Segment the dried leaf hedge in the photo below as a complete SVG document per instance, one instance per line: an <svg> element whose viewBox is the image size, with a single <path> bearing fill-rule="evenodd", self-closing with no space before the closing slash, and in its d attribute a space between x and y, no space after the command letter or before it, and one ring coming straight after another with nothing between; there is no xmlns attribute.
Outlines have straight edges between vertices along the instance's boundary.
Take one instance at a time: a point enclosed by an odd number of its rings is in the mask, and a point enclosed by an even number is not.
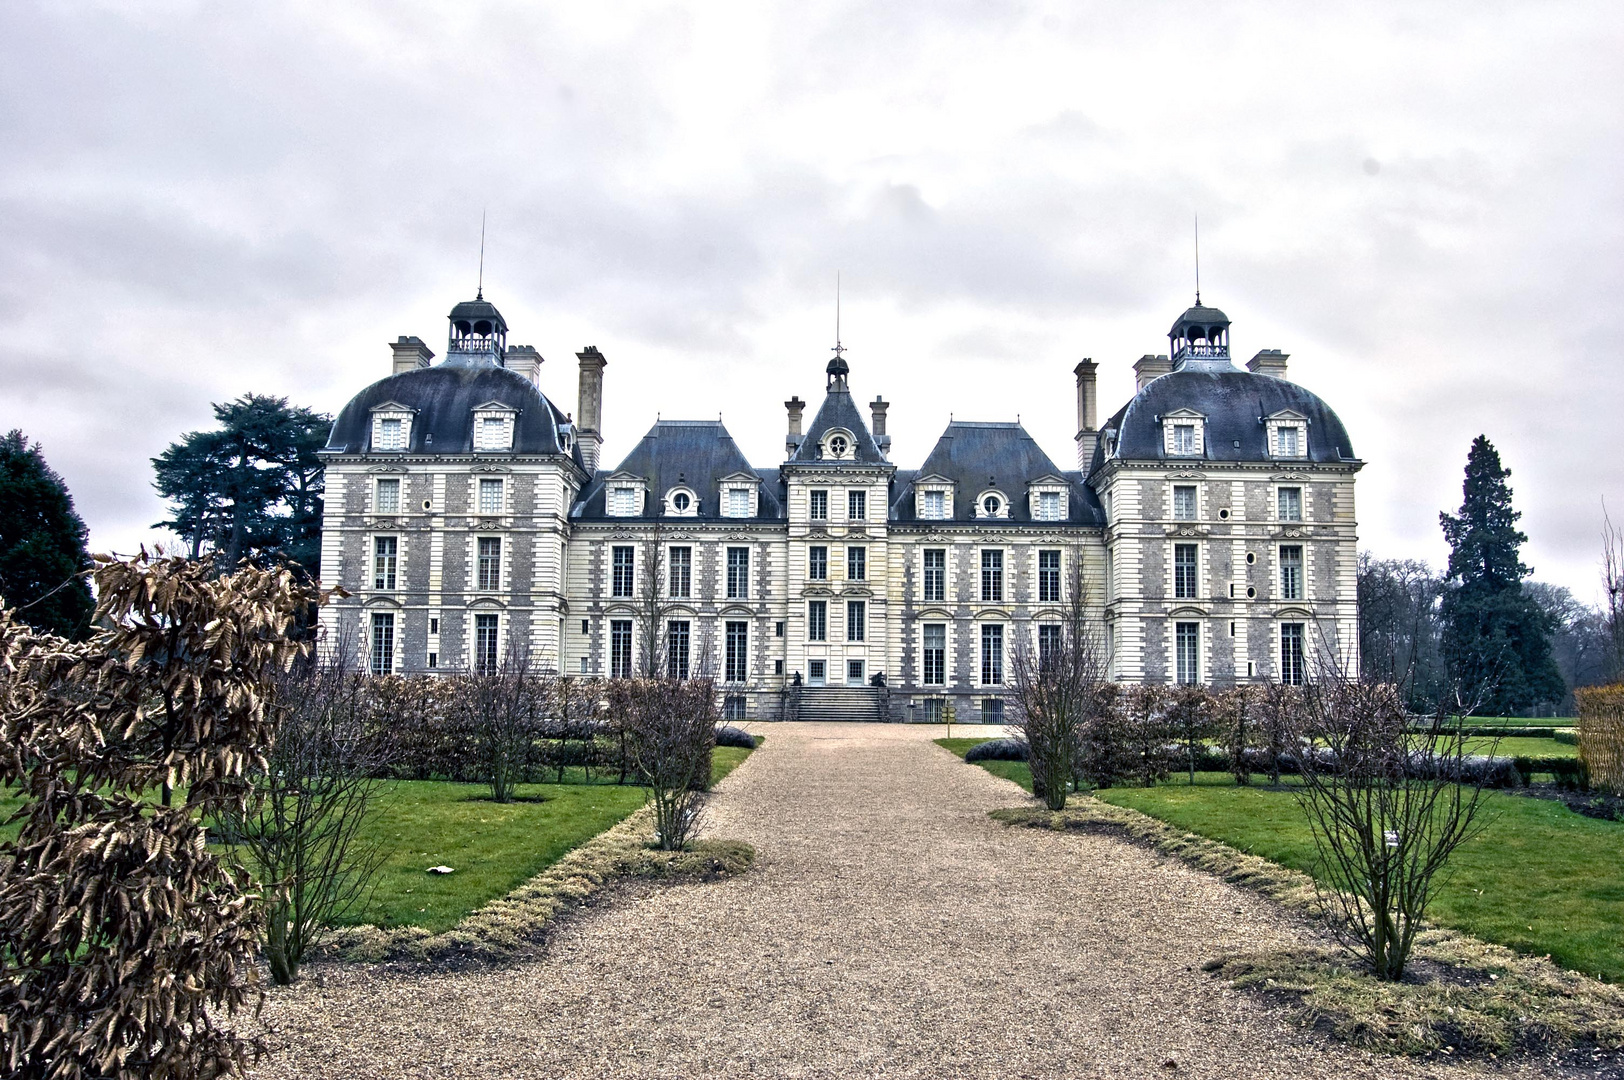
<svg viewBox="0 0 1624 1080"><path fill-rule="evenodd" d="M1591 784L1617 794L1624 794L1624 684L1603 687L1581 688L1575 692L1579 713L1578 736L1580 757L1586 766Z"/></svg>
<svg viewBox="0 0 1624 1080"><path fill-rule="evenodd" d="M17 837L0 844L0 1074L53 1080L217 1077L240 1072L256 1047L211 1022L210 1008L233 1011L257 1000L258 917L249 879L208 851L203 819L227 806L240 806L274 732L265 697L269 674L288 665L300 648L287 636L296 614L315 601L287 571L251 569L214 577L208 564L146 554L123 561L98 556L96 634L81 645L37 633L0 612L0 786L22 795Z"/></svg>

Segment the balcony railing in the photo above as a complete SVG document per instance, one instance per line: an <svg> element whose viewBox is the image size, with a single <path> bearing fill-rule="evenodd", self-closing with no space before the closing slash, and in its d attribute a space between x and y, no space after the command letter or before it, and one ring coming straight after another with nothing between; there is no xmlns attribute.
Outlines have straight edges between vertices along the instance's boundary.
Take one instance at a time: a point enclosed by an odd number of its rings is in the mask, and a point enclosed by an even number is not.
<svg viewBox="0 0 1624 1080"><path fill-rule="evenodd" d="M1229 353L1227 345L1194 344L1187 344L1174 355L1173 360L1188 359L1229 359Z"/></svg>

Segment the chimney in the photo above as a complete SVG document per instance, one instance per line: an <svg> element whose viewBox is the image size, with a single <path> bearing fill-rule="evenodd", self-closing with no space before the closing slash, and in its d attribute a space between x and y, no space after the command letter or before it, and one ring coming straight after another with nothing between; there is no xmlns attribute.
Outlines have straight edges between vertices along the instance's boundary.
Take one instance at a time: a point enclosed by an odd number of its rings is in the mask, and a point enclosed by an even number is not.
<svg viewBox="0 0 1624 1080"><path fill-rule="evenodd" d="M886 431L887 411L890 405L878 395L871 405L872 433L882 453L888 452L891 441Z"/></svg>
<svg viewBox="0 0 1624 1080"><path fill-rule="evenodd" d="M577 443L588 472L596 471L602 444L601 421L604 357L595 346L588 346L577 354L580 374L578 410L582 415L577 424Z"/></svg>
<svg viewBox="0 0 1624 1080"><path fill-rule="evenodd" d="M1172 368L1168 355L1159 355L1145 354L1133 365L1136 378L1136 392L1143 389L1152 381L1159 376L1170 373Z"/></svg>
<svg viewBox="0 0 1624 1080"><path fill-rule="evenodd" d="M545 360L533 346L508 346L504 358L504 366L521 374L534 384L539 385L540 367Z"/></svg>
<svg viewBox="0 0 1624 1080"><path fill-rule="evenodd" d="M1285 380L1289 355L1277 349L1259 351L1247 364L1247 369L1253 373L1266 375Z"/></svg>
<svg viewBox="0 0 1624 1080"><path fill-rule="evenodd" d="M426 345L423 341L415 336L402 336L390 345L393 353L393 364L392 375L427 367L435 354Z"/></svg>
<svg viewBox="0 0 1624 1080"><path fill-rule="evenodd" d="M793 456L802 443L802 415L806 404L797 395L784 403L788 416L788 426L786 440L786 457Z"/></svg>
<svg viewBox="0 0 1624 1080"><path fill-rule="evenodd" d="M1085 358L1073 369L1076 377L1078 428L1076 439L1078 467L1086 472L1090 466L1098 438L1096 414L1097 391L1096 386L1097 364L1090 358Z"/></svg>

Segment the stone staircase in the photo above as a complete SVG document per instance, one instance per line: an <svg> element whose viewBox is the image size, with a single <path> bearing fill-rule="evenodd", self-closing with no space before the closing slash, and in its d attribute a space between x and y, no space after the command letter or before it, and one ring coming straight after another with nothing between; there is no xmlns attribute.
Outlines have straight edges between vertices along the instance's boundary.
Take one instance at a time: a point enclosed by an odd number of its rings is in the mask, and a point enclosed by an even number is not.
<svg viewBox="0 0 1624 1080"><path fill-rule="evenodd" d="M802 721L886 722L890 719L887 714L887 693L884 688L847 686L804 687L800 688L795 719Z"/></svg>

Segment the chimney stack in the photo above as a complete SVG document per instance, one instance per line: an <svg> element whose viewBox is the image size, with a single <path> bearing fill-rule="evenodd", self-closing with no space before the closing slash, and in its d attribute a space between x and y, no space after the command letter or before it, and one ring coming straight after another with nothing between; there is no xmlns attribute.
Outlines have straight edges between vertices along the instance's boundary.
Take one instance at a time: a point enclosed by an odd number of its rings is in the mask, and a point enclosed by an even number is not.
<svg viewBox="0 0 1624 1080"><path fill-rule="evenodd" d="M1247 364L1247 369L1253 373L1266 375L1285 380L1289 355L1277 349L1259 351Z"/></svg>
<svg viewBox="0 0 1624 1080"><path fill-rule="evenodd" d="M1098 438L1096 414L1097 391L1096 386L1097 364L1090 358L1085 358L1073 369L1076 377L1078 428L1076 439L1078 467L1086 473L1090 466Z"/></svg>
<svg viewBox="0 0 1624 1080"><path fill-rule="evenodd" d="M603 440L601 432L602 413L603 371L607 361L595 346L588 346L577 354L579 362L579 388L578 411L581 415L577 423L577 443L588 472L596 472Z"/></svg>
<svg viewBox="0 0 1624 1080"><path fill-rule="evenodd" d="M1170 358L1166 355L1145 354L1133 365L1136 378L1136 392L1144 389L1151 381L1160 376L1171 372L1172 368Z"/></svg>
<svg viewBox="0 0 1624 1080"><path fill-rule="evenodd" d="M400 336L397 341L390 344L393 354L393 362L392 375L427 367L435 354L426 345L423 341L415 336Z"/></svg>
<svg viewBox="0 0 1624 1080"><path fill-rule="evenodd" d="M876 399L871 403L872 433L882 453L888 452L891 441L886 430L887 412L890 405L877 395Z"/></svg>
<svg viewBox="0 0 1624 1080"><path fill-rule="evenodd" d="M788 416L788 426L786 440L786 458L794 455L802 443L802 416L805 404L797 395L784 403Z"/></svg>
<svg viewBox="0 0 1624 1080"><path fill-rule="evenodd" d="M533 346L508 346L504 358L504 366L523 375L534 384L539 385L539 372L544 359Z"/></svg>

